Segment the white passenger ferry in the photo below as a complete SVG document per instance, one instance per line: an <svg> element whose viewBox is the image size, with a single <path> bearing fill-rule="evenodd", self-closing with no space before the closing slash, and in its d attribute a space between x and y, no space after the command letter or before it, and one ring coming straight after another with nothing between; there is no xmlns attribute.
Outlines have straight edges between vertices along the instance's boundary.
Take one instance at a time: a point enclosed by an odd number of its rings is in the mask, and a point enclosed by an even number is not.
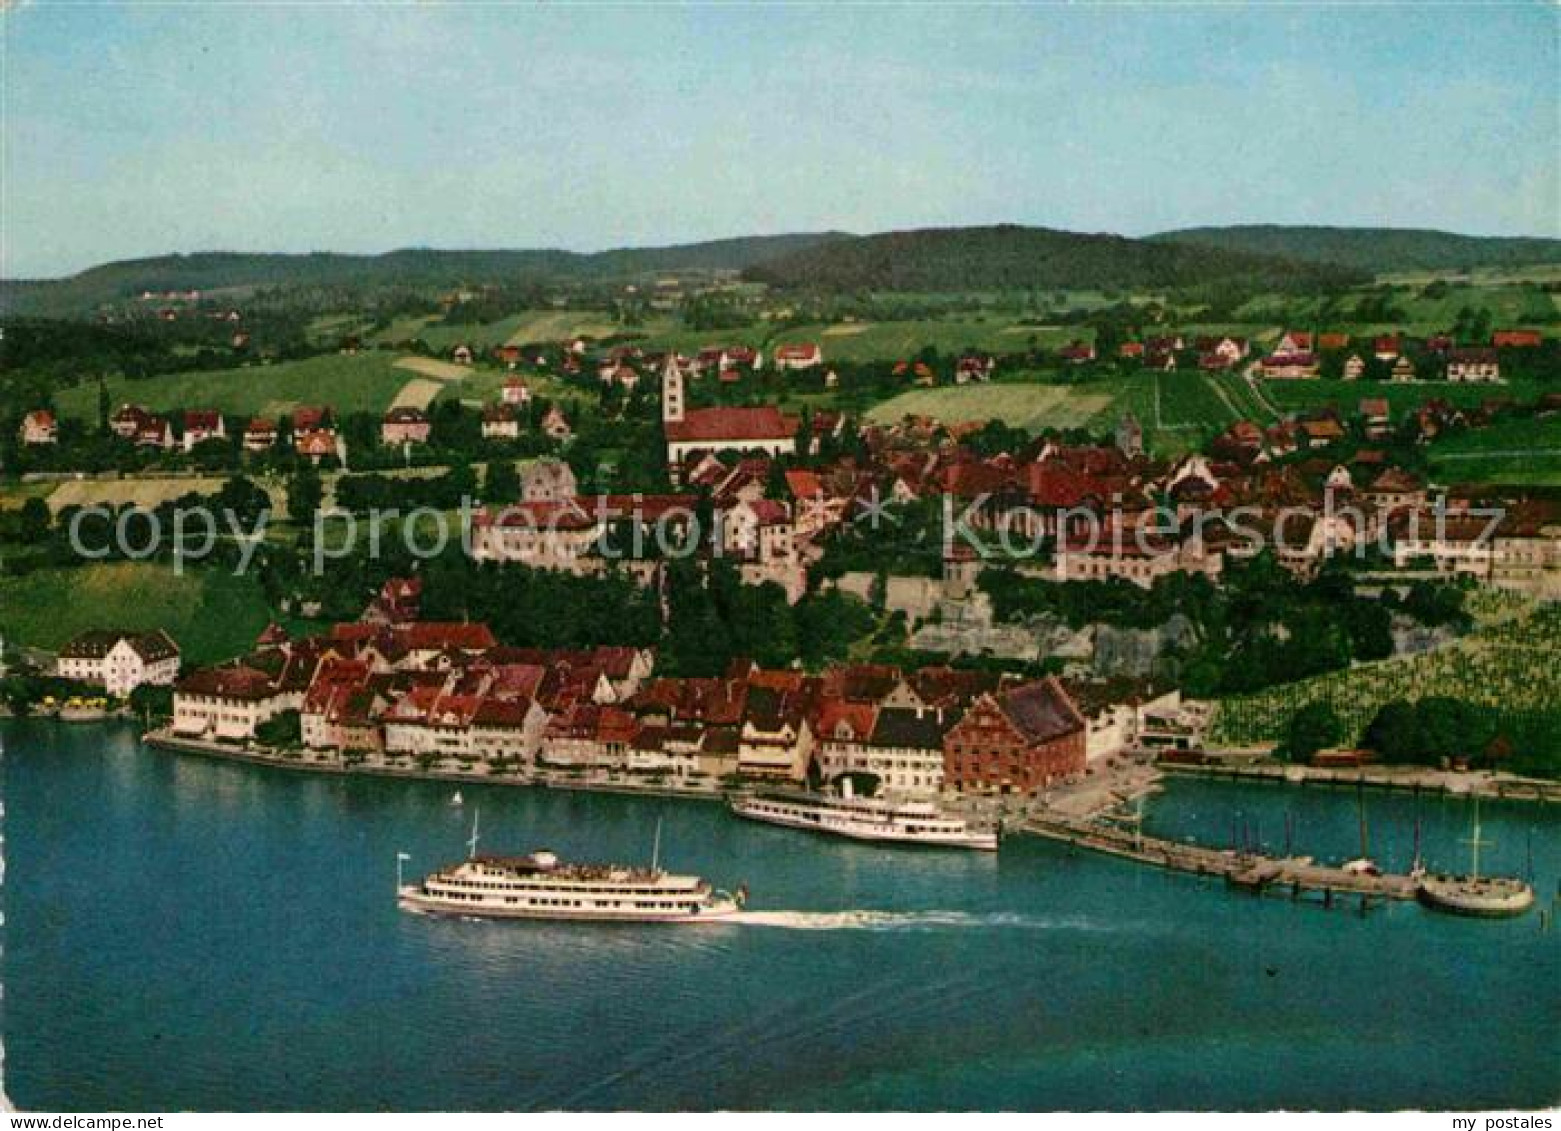
<svg viewBox="0 0 1561 1131"><path fill-rule="evenodd" d="M716 921L740 911L747 894L743 887L733 894L717 890L698 876L669 874L658 867L659 825L656 852L649 867L564 862L550 851L540 850L519 858L476 854L476 819L467 859L428 875L420 884L402 885L399 866L406 857L398 854L398 892L400 908L414 912L470 917L649 923L692 923Z"/></svg>
<svg viewBox="0 0 1561 1131"><path fill-rule="evenodd" d="M869 841L966 848L991 851L998 848L997 831L972 827L963 819L943 812L931 801L886 799L831 795L799 791L767 790L734 795L728 802L732 811L740 816L764 822Z"/></svg>

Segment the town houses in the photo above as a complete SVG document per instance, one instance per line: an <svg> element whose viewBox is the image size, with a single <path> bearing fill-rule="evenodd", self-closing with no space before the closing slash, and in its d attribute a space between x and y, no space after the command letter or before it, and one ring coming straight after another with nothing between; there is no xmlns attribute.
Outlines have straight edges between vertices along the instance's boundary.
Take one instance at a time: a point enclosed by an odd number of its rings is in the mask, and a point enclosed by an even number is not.
<svg viewBox="0 0 1561 1131"><path fill-rule="evenodd" d="M882 665L847 665L812 674L739 663L714 678L667 678L654 675L655 652L638 648L528 649L502 646L479 624L416 621L398 624L356 622L298 640L272 625L244 658L192 672L176 684L169 739L243 751L265 746L282 717L297 714L294 756L344 766L529 779L561 775L640 775L647 783L670 778L711 789L733 781L821 782L870 775L879 789L899 795L933 797L957 793L1034 794L1085 772L1088 722L1061 683L940 667L907 671Z"/></svg>

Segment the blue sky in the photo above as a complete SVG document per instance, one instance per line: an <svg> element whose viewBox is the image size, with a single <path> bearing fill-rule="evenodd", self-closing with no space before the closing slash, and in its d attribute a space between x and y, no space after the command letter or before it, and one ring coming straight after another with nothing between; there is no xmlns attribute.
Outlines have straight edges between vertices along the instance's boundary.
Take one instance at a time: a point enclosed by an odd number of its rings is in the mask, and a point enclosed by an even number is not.
<svg viewBox="0 0 1561 1131"><path fill-rule="evenodd" d="M55 276L114 258L205 249L374 252L402 246L606 248L770 232L1009 222L1132 235L1196 224L1256 222L1423 225L1481 234L1561 235L1560 7L1439 7L762 7L141 5L114 8L34 2L4 13L4 200L0 275Z"/></svg>

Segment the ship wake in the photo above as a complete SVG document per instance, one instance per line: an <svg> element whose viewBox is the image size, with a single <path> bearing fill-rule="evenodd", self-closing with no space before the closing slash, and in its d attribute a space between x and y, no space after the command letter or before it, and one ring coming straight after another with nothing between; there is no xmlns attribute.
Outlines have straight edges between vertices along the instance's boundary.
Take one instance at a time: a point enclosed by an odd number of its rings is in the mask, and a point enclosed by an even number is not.
<svg viewBox="0 0 1561 1131"><path fill-rule="evenodd" d="M906 912L867 910L848 910L832 912L784 911L744 911L722 920L750 926L795 930L824 931L926 931L969 928L1035 930L1098 930L1105 929L1093 921L1073 916L1040 916L1003 912L980 913L951 910L930 910Z"/></svg>

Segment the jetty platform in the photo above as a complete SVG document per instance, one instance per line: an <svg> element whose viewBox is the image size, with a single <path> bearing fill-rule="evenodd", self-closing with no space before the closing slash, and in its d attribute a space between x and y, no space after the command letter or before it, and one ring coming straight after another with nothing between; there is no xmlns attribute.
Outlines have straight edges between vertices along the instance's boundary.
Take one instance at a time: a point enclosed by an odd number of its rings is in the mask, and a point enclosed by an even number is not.
<svg viewBox="0 0 1561 1131"><path fill-rule="evenodd" d="M1288 894L1292 899L1311 898L1330 906L1339 897L1358 897L1364 906L1374 900L1414 900L1419 893L1419 881L1410 875L1356 871L1318 863L1305 856L1276 857L1231 849L1220 849L1143 835L1136 827L1123 827L1106 821L1081 819L1054 812L1032 815L1016 830L1063 843L1173 871L1224 879L1228 885L1257 893Z"/></svg>

